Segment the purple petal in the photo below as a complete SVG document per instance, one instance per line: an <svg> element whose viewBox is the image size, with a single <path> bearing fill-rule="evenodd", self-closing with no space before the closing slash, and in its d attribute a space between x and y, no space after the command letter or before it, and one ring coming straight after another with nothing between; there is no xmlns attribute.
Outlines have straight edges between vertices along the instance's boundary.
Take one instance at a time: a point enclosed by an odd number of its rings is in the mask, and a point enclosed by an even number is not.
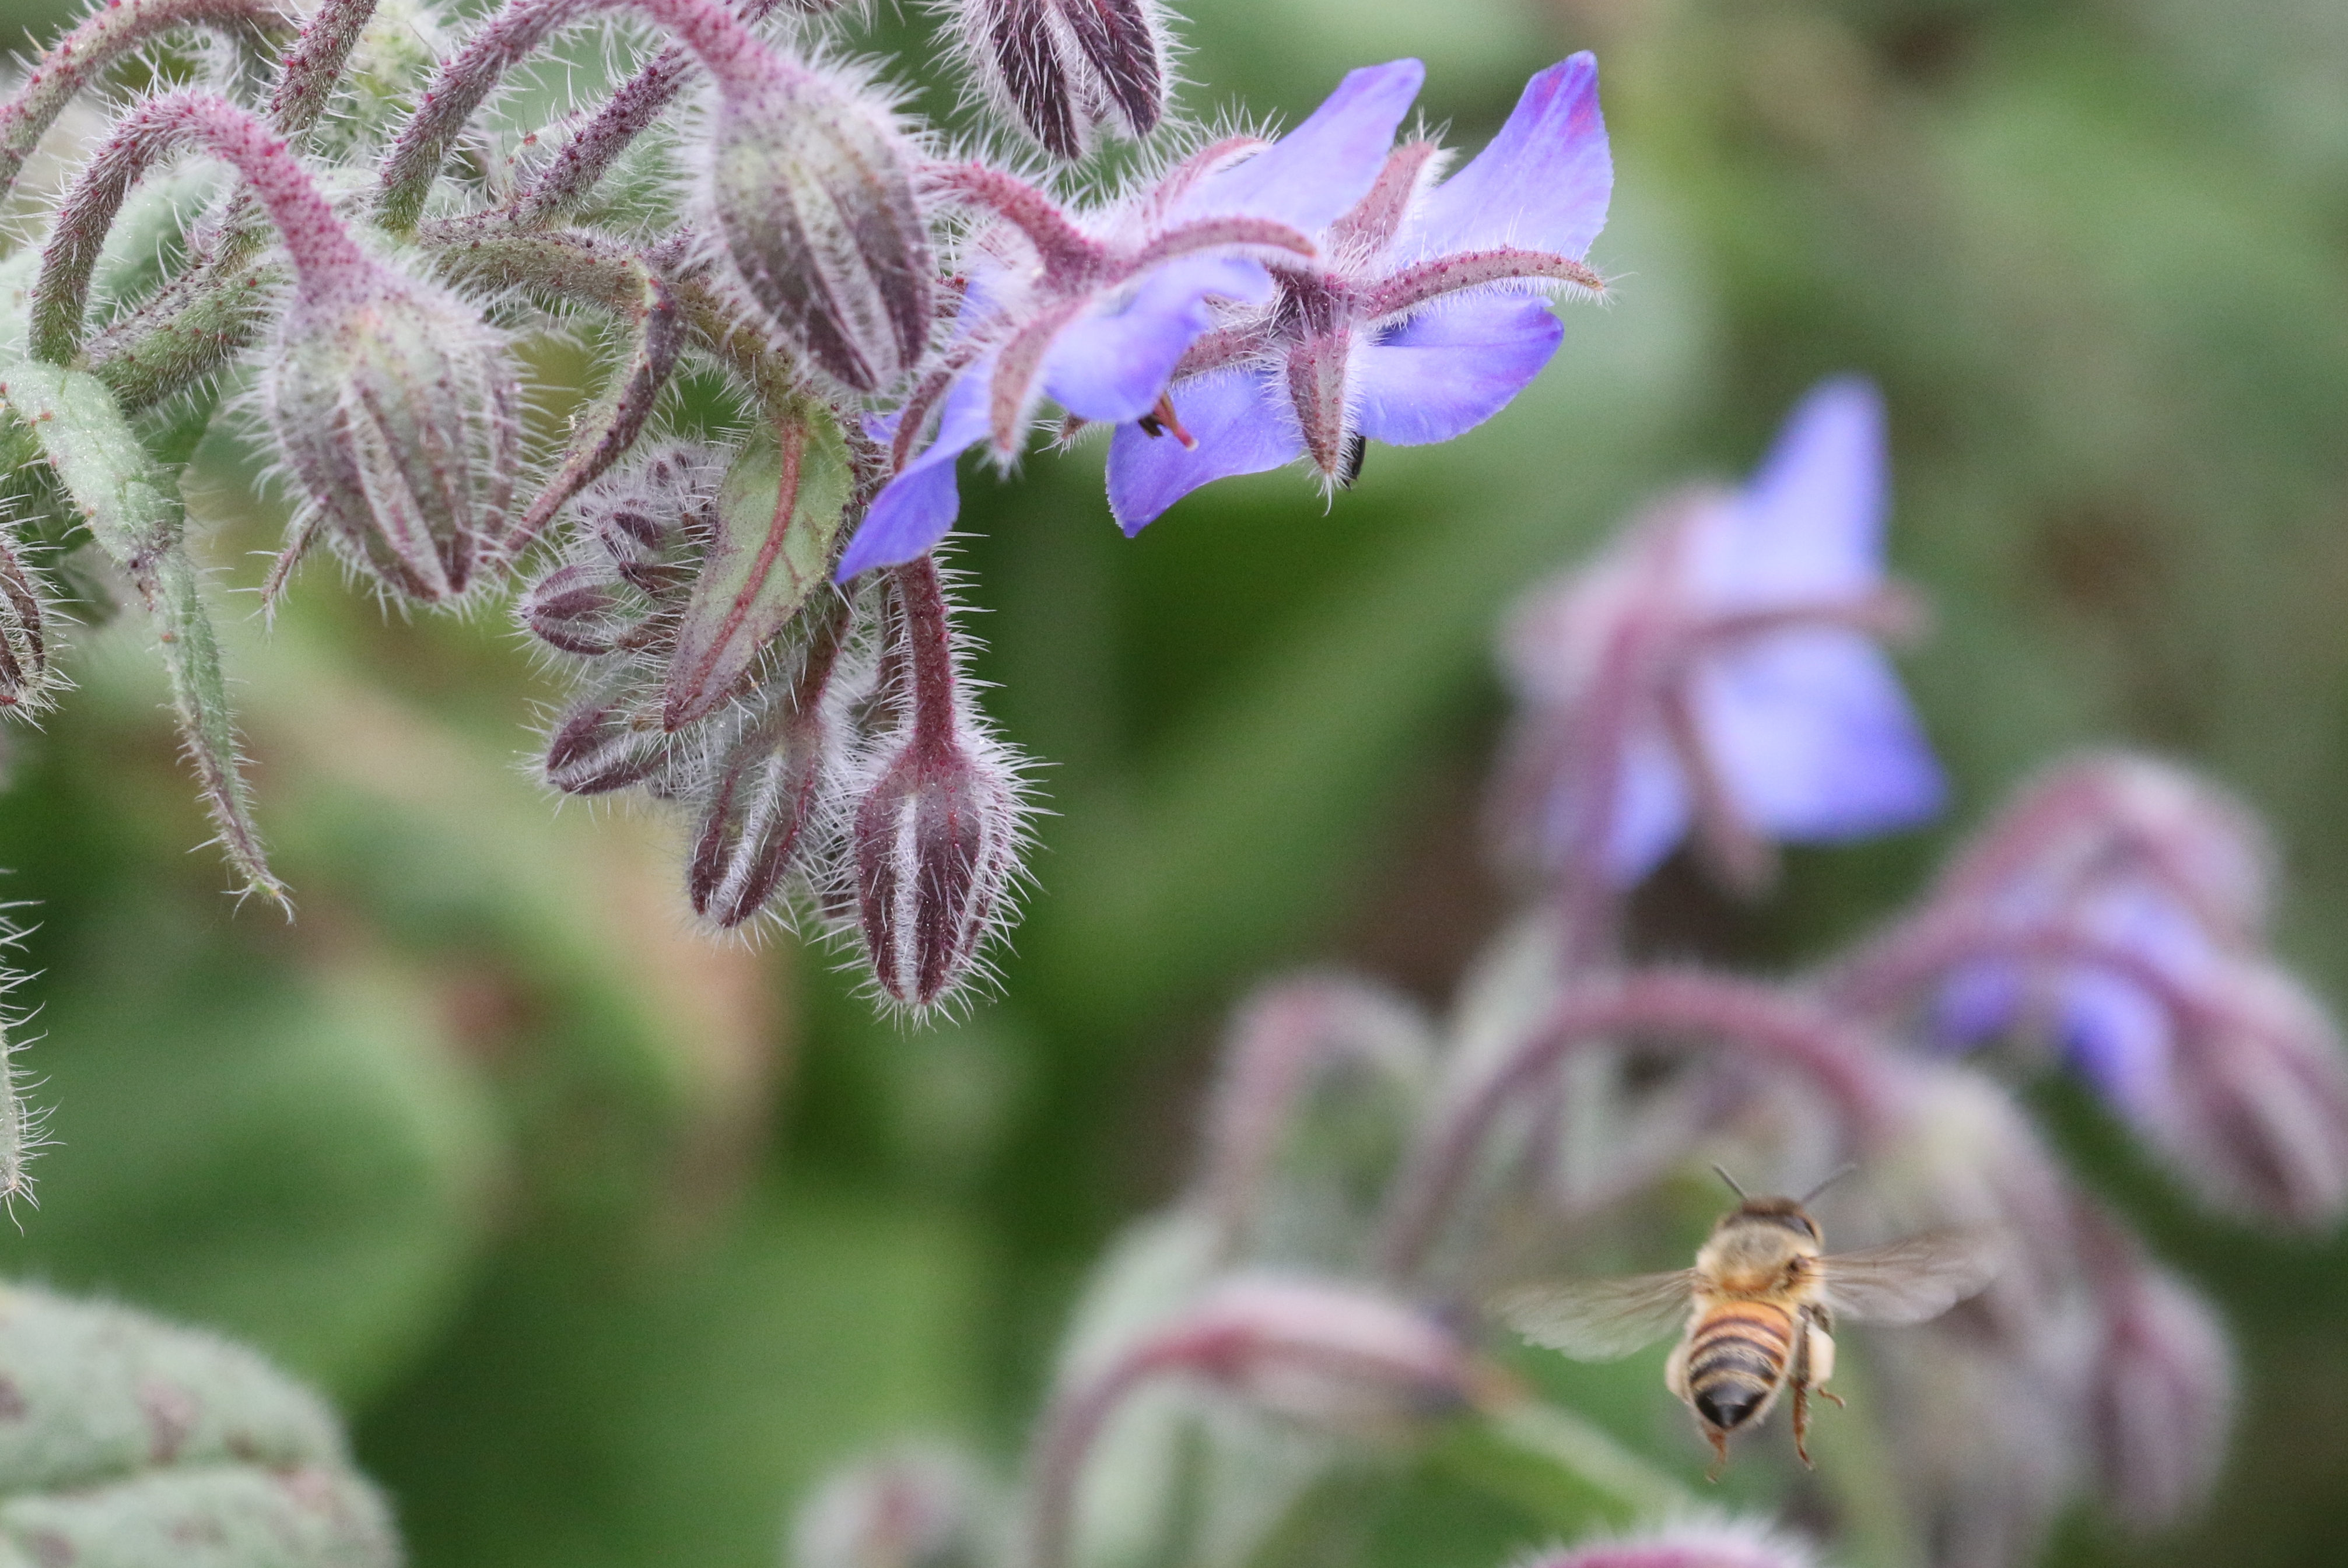
<svg viewBox="0 0 2348 1568"><path fill-rule="evenodd" d="M1612 182L1611 153L1598 99L1595 56L1582 51L1533 77L1502 129L1476 159L1423 197L1399 241L1404 253L1427 255L1511 245L1581 258L1605 223Z"/></svg>
<svg viewBox="0 0 2348 1568"><path fill-rule="evenodd" d="M1617 886L1628 887L1641 880L1658 865L1686 833L1690 818L1690 802L1680 765L1661 732L1644 729L1632 736L1622 759L1607 863Z"/></svg>
<svg viewBox="0 0 2348 1568"><path fill-rule="evenodd" d="M1279 387L1262 372L1244 368L1219 371L1184 380L1171 390L1177 413L1199 446L1189 451L1169 435L1152 438L1133 424L1120 425L1113 437L1107 462L1107 487L1113 516L1130 538L1189 491L1219 478L1267 471L1303 456L1303 446Z"/></svg>
<svg viewBox="0 0 2348 1568"><path fill-rule="evenodd" d="M1424 67L1414 58L1352 71L1312 116L1267 149L1200 182L1176 207L1177 219L1244 213L1284 222L1306 233L1316 233L1353 207L1371 189L1392 147L1395 132L1423 83Z"/></svg>
<svg viewBox="0 0 2348 1568"><path fill-rule="evenodd" d="M1232 257L1196 256L1158 266L1117 308L1087 313L1059 334L1043 363L1043 385L1067 410L1088 419L1112 424L1137 419L1154 405L1184 352L1212 323L1210 295L1262 304L1273 292L1270 276L1259 263Z"/></svg>
<svg viewBox="0 0 2348 1568"><path fill-rule="evenodd" d="M1841 377L1820 384L1797 406L1769 454L1738 497L1696 533L1689 561L1691 589L1704 603L1722 606L1749 606L1810 601L1866 592L1882 580L1881 539L1888 490L1883 406L1872 384L1858 377Z"/></svg>
<svg viewBox="0 0 2348 1568"><path fill-rule="evenodd" d="M1967 966L1953 972L1937 998L1931 1010L1931 1032L1942 1044L1969 1049L2010 1030L2017 1020L2023 996L2020 972L2011 964L1983 963Z"/></svg>
<svg viewBox="0 0 2348 1568"><path fill-rule="evenodd" d="M1694 692L1699 730L1735 805L1752 827L1781 841L1837 842L1917 825L1942 808L1946 786L1921 727L1883 654L1857 632L1809 627L1764 637L1716 655L1696 675Z"/></svg>
<svg viewBox="0 0 2348 1568"><path fill-rule="evenodd" d="M934 439L880 490L850 541L834 578L842 584L867 569L915 559L933 548L949 532L960 510L954 465L960 454L989 435L988 391L994 363L990 356L964 372L946 398Z"/></svg>
<svg viewBox="0 0 2348 1568"><path fill-rule="evenodd" d="M1563 328L1543 301L1529 296L1464 297L1422 313L1378 342L1358 345L1352 357L1349 383L1361 434L1396 446L1432 444L1455 438L1498 412L1537 374L1560 345Z"/></svg>
<svg viewBox="0 0 2348 1568"><path fill-rule="evenodd" d="M2077 972L2063 986L2060 1003L2062 1043L2067 1060L2115 1108L2138 1120L2158 1120L2169 1102L2173 1030L2165 1009L2138 985L2102 970L2087 969Z"/></svg>

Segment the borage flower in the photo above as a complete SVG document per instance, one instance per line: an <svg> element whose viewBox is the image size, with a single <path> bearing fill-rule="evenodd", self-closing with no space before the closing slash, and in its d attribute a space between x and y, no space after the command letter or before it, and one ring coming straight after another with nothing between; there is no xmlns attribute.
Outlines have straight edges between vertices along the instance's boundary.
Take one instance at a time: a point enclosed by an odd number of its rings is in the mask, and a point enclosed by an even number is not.
<svg viewBox="0 0 2348 1568"><path fill-rule="evenodd" d="M1305 456L1330 485L1350 485L1369 439L1404 446L1452 440L1498 412L1539 373L1558 348L1563 333L1545 297L1559 286L1598 292L1604 284L1581 261L1605 221L1612 185L1611 154L1598 102L1595 58L1583 52L1534 77L1495 139L1456 176L1434 184L1439 149L1419 139L1394 149L1376 182L1329 231L1321 269L1276 264L1277 297L1198 343L1179 364L1169 400L1180 423L1151 418L1121 426L1107 462L1111 510L1131 536L1192 489L1218 478L1268 470Z"/></svg>
<svg viewBox="0 0 2348 1568"><path fill-rule="evenodd" d="M1044 396L1086 421L1137 420L1159 405L1169 379L1189 345L1212 324L1210 299L1269 302L1272 278L1257 256L1270 251L1303 264L1318 254L1313 239L1371 189L1425 73L1416 59L1354 71L1308 120L1273 143L1239 137L1214 143L1182 161L1138 200L1088 227L1019 179L977 164L942 167L932 174L941 190L1000 219L982 233L971 265L961 330L943 366L924 379L882 433L892 441L899 472L876 498L839 567L839 579L926 554L951 528L959 509L953 465L961 453L989 436L1000 459L1014 457ZM912 448L933 409L937 434L916 456Z"/></svg>
<svg viewBox="0 0 2348 1568"><path fill-rule="evenodd" d="M1501 809L1512 852L1574 879L1618 887L1641 880L1694 825L1715 866L1738 886L1756 886L1769 874L1771 841L1838 842L1917 825L1941 810L1945 787L1927 741L1875 639L1909 629L1917 616L1910 597L1884 579L1880 544L1887 490L1882 405L1869 384L1849 379L1826 383L1800 404L1760 471L1738 492L1694 491L1666 503L1592 568L1536 595L1512 626L1504 654L1526 708L1502 782Z"/></svg>
<svg viewBox="0 0 2348 1568"><path fill-rule="evenodd" d="M2260 934L2268 851L2245 812L2197 780L2141 758L2082 760L2025 790L1946 876L1925 918L1888 938L1852 972L1888 999L1929 987L1931 1034L1941 1047L1960 1050L2014 1033L2040 1037L2209 1202L2244 1214L2303 1225L2327 1224L2348 1206L2348 1065L2333 1022L2310 994L2267 957Z"/></svg>

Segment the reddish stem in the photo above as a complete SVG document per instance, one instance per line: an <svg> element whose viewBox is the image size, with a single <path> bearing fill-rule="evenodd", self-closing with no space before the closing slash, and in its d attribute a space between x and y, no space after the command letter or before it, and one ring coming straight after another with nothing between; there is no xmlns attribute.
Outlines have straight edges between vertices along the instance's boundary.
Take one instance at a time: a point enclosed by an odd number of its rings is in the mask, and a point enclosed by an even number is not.
<svg viewBox="0 0 2348 1568"><path fill-rule="evenodd" d="M561 30L602 11L632 8L677 36L729 96L755 94L800 70L775 55L721 0L510 0L437 73L384 162L379 212L384 226L400 233L414 229L450 144L504 76Z"/></svg>
<svg viewBox="0 0 2348 1568"><path fill-rule="evenodd" d="M36 61L14 97L0 107L0 198L7 195L30 154L75 95L121 57L164 32L184 26L209 26L230 31L257 31L273 26L292 26L291 18L268 0L129 0L108 5L85 19Z"/></svg>
<svg viewBox="0 0 2348 1568"><path fill-rule="evenodd" d="M1699 1036L1751 1051L1811 1081L1838 1103L1860 1139L1880 1135L1895 1110L1890 1063L1870 1037L1801 996L1754 981L1696 971L1658 970L1591 979L1562 994L1544 1019L1478 1081L1440 1112L1415 1149L1394 1189L1379 1251L1389 1278L1407 1279L1421 1266L1498 1117L1576 1050L1624 1037Z"/></svg>
<svg viewBox="0 0 2348 1568"><path fill-rule="evenodd" d="M281 232L298 288L313 297L376 270L279 135L248 111L213 94L183 89L141 102L117 122L58 208L33 293L32 343L36 354L56 364L68 363L79 349L92 270L116 217L131 187L159 158L190 144L200 145L233 165Z"/></svg>
<svg viewBox="0 0 2348 1568"><path fill-rule="evenodd" d="M956 739L956 684L950 611L933 558L927 555L892 569L899 603L901 636L911 683L912 744L926 759L941 756L953 748Z"/></svg>

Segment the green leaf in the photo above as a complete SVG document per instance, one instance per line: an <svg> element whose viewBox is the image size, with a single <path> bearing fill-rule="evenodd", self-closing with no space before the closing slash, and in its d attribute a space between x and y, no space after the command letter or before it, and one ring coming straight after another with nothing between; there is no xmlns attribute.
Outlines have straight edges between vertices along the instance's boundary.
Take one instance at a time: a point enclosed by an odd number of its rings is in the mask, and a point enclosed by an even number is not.
<svg viewBox="0 0 2348 1568"><path fill-rule="evenodd" d="M128 573L158 623L158 637L170 679L175 716L225 855L250 892L259 892L290 911L286 888L270 873L239 765L238 743L214 631L201 594L198 574L184 548L184 510L175 478L159 468L111 395L94 374L31 358L26 348L26 258L19 256L0 270L0 416L31 434L94 539Z"/></svg>
<svg viewBox="0 0 2348 1568"><path fill-rule="evenodd" d="M0 1389L5 1389L7 1419L0 1424L0 1562L98 1563L119 1568L389 1568L400 1555L384 1505L350 1467L336 1421L316 1397L242 1347L111 1304L78 1301L29 1286L0 1289Z"/></svg>
<svg viewBox="0 0 2348 1568"><path fill-rule="evenodd" d="M679 628L665 691L664 722L672 730L705 716L727 701L760 654L829 575L837 539L855 486L845 441L832 417L811 402L787 406L746 446L728 472L718 497L717 529Z"/></svg>

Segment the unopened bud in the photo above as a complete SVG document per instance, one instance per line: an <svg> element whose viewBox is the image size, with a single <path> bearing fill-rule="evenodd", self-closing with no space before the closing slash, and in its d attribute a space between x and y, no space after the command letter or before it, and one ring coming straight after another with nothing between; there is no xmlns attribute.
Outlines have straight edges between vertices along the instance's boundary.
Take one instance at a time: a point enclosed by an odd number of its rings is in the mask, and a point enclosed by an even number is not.
<svg viewBox="0 0 2348 1568"><path fill-rule="evenodd" d="M1316 1427L1389 1436L1469 1407L1498 1388L1494 1376L1446 1328L1418 1311L1355 1286L1303 1277L1241 1275L1215 1286L1167 1332L1168 1364L1260 1408Z"/></svg>
<svg viewBox="0 0 2348 1568"><path fill-rule="evenodd" d="M1761 1521L1683 1522L1647 1534L1582 1544L1566 1551L1547 1553L1523 1560L1520 1568L1811 1568L1817 1558L1804 1544L1789 1540Z"/></svg>
<svg viewBox="0 0 2348 1568"><path fill-rule="evenodd" d="M1147 136L1161 119L1166 107L1165 27L1154 0L960 0L958 23L966 56L987 95L1000 110L1056 158L1073 160L1085 155L1093 128L1106 124L1136 141Z"/></svg>
<svg viewBox="0 0 2348 1568"><path fill-rule="evenodd" d="M518 612L527 628L542 641L562 651L589 659L613 653L633 622L619 614L622 607L618 573L587 560L561 564L540 579L521 598Z"/></svg>
<svg viewBox="0 0 2348 1568"><path fill-rule="evenodd" d="M650 781L671 762L669 739L643 719L643 706L622 680L590 693L562 715L549 736L541 767L549 783L562 793L584 795L610 793Z"/></svg>
<svg viewBox="0 0 2348 1568"><path fill-rule="evenodd" d="M946 999L978 973L984 947L1019 867L1020 804L1014 774L991 743L965 726L942 744L911 733L857 805L851 835L859 922L869 963L883 992L899 1003L925 1009Z"/></svg>
<svg viewBox="0 0 2348 1568"><path fill-rule="evenodd" d="M49 705L52 684L46 612L40 587L14 542L0 538L0 707L36 709Z"/></svg>
<svg viewBox="0 0 2348 1568"><path fill-rule="evenodd" d="M370 261L296 292L284 317L281 348L265 385L263 399L279 442L330 541L372 579L405 598L435 602L462 594L503 539L520 463L517 390L501 341L469 307L444 290Z"/></svg>
<svg viewBox="0 0 2348 1568"><path fill-rule="evenodd" d="M2091 1250L2102 1330L2087 1390L2086 1420L2097 1489L2111 1515L2134 1533L2156 1531L2184 1520L2206 1499L2223 1460L2231 1423L2236 1384L2233 1357L2222 1324L2211 1306L2184 1282L2147 1260L2134 1243L2106 1222L2096 1221Z"/></svg>
<svg viewBox="0 0 2348 1568"><path fill-rule="evenodd" d="M768 707L749 716L719 751L703 787L703 805L688 866L686 888L696 912L723 928L738 926L755 917L780 890L819 815L826 776L839 738L828 691L849 622L844 604L818 622L788 689L770 699Z"/></svg>
<svg viewBox="0 0 2348 1568"><path fill-rule="evenodd" d="M2119 881L2150 885L2189 910L2212 943L2238 948L2255 943L2264 923L2272 876L2272 851L2254 815L2209 782L2155 758L2116 752L2091 753L2058 764L2024 785L1943 876L1941 898L2010 898L2020 889L2034 890L2050 903Z"/></svg>
<svg viewBox="0 0 2348 1568"><path fill-rule="evenodd" d="M909 1446L833 1472L800 1507L790 1528L788 1560L792 1568L981 1568L989 1561L992 1530L985 1481L971 1460L953 1450L928 1444Z"/></svg>
<svg viewBox="0 0 2348 1568"><path fill-rule="evenodd" d="M736 270L754 299L817 364L853 390L870 393L889 384L922 355L932 326L932 265L925 224L909 178L912 159L887 109L835 79L778 61L772 68L722 80L709 155L714 216Z"/></svg>
<svg viewBox="0 0 2348 1568"><path fill-rule="evenodd" d="M2269 965L2235 964L2191 1001L2168 1071L2168 1092L2127 1111L2171 1156L2182 1176L2214 1203L2254 1216L2313 1228L2333 1225L2348 1207L2348 1066L2333 1022L2311 995L2289 976Z"/></svg>

